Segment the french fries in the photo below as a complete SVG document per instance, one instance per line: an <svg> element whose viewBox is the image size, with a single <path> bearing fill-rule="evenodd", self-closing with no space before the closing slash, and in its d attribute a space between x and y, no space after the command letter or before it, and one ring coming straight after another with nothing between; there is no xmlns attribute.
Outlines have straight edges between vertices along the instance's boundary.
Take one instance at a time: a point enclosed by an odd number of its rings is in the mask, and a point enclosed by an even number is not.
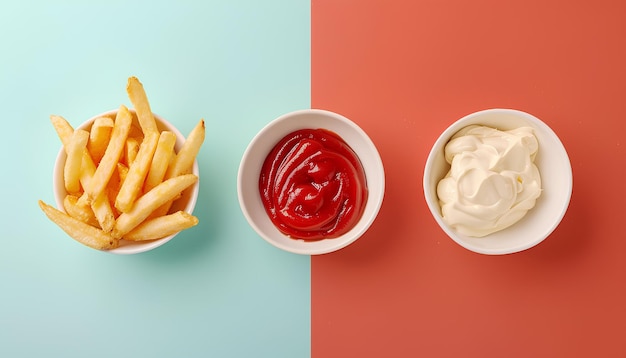
<svg viewBox="0 0 626 358"><path fill-rule="evenodd" d="M67 150L72 134L74 133L74 129L72 127L66 119L60 116L56 115L50 115L50 119L65 149L67 154Z"/></svg>
<svg viewBox="0 0 626 358"><path fill-rule="evenodd" d="M109 117L100 117L95 119L90 131L89 142L88 140L87 148L91 156L94 163L99 163L103 156L109 141L114 123L113 119Z"/></svg>
<svg viewBox="0 0 626 358"><path fill-rule="evenodd" d="M159 131L143 86L141 82L135 77L129 77L127 84L127 91L129 98L135 109L140 126L144 134L153 132L156 133Z"/></svg>
<svg viewBox="0 0 626 358"><path fill-rule="evenodd" d="M100 227L100 225L96 218L94 213L91 207L79 205L77 203L79 197L69 194L65 196L63 204L66 213L74 218L86 223L92 226L96 227Z"/></svg>
<svg viewBox="0 0 626 358"><path fill-rule="evenodd" d="M64 231L71 237L77 241L87 246L100 250L106 250L115 248L119 246L119 240L105 233L101 230L71 216L39 200L39 205L43 212Z"/></svg>
<svg viewBox="0 0 626 358"><path fill-rule="evenodd" d="M152 213L156 209L163 204L174 198L185 189L197 181L197 177L193 174L187 174L172 178L161 183L137 200L131 211L122 213L117 219L112 233L113 237L120 238L138 225Z"/></svg>
<svg viewBox="0 0 626 358"><path fill-rule="evenodd" d="M192 166L205 137L204 119L193 129L179 150L175 152L176 136L173 132L160 130L152 112L143 86L136 77L129 77L126 90L134 109L134 113L122 104L115 117L97 117L88 130L74 129L62 116L50 115L51 122L64 148L66 155L63 176L66 195L63 201L64 212L49 205L40 200L38 204L47 217L78 242L98 250L109 250L130 242L141 242L160 239L197 225L198 218L184 211L169 212L172 203L182 196L183 192L195 184L199 178L191 173Z"/></svg>
<svg viewBox="0 0 626 358"><path fill-rule="evenodd" d="M51 115L50 119L64 147L66 155L68 151L71 138L74 132L74 130L67 120L60 116L55 115ZM95 165L90 154L86 149L83 153L80 181L83 188L88 186L88 183L91 179L95 171Z"/></svg>
<svg viewBox="0 0 626 358"><path fill-rule="evenodd" d="M86 198L86 203L89 204L99 196L105 188L112 175L117 163L119 162L130 128L132 121L132 115L126 107L121 105L116 117L109 144L106 149L104 155L93 176L88 188L85 188L85 194L81 199Z"/></svg>
<svg viewBox="0 0 626 358"><path fill-rule="evenodd" d="M170 161L174 154L174 148L176 141L176 136L173 132L167 131L163 131L160 135L154 155L152 159L152 162L147 175L143 190L146 192L150 190L163 181Z"/></svg>
<svg viewBox="0 0 626 358"><path fill-rule="evenodd" d="M139 151L140 143L140 139L133 137L128 137L126 141L125 147L124 149L122 162L129 166L134 162Z"/></svg>
<svg viewBox="0 0 626 358"><path fill-rule="evenodd" d="M196 126L192 130L189 134L179 152L174 157L165 175L165 179L191 172L194 160L198 153L205 137L205 125L204 120L200 120ZM156 210L150 217L151 218L162 216L168 213L174 200L174 198L164 204Z"/></svg>
<svg viewBox="0 0 626 358"><path fill-rule="evenodd" d="M126 177L120 189L116 199L115 206L120 212L128 212L132 207L134 202L142 188L153 157L157 144L159 135L156 133L148 133L141 144L135 160L129 165L129 169Z"/></svg>
<svg viewBox="0 0 626 358"><path fill-rule="evenodd" d="M175 213L166 215L145 221L132 230L124 236L126 240L135 241L153 240L163 236L163 235L167 236L194 226L198 224L198 218L183 211L178 211Z"/></svg>
<svg viewBox="0 0 626 358"><path fill-rule="evenodd" d="M107 190L105 190L92 202L91 207L98 222L101 229L106 233L111 232L115 224L115 215L111 206L107 192Z"/></svg>
<svg viewBox="0 0 626 358"><path fill-rule="evenodd" d="M191 173L192 166L195 159L205 138L205 125L204 120L200 120L196 126L192 130L189 134L185 142L178 153L175 157L174 161L168 169L165 178L171 178L183 174Z"/></svg>
<svg viewBox="0 0 626 358"><path fill-rule="evenodd" d="M89 137L89 132L82 130L75 130L71 137L66 150L67 156L64 168L64 180L66 191L70 193L78 193L80 190L80 170L82 163L83 153L87 145Z"/></svg>

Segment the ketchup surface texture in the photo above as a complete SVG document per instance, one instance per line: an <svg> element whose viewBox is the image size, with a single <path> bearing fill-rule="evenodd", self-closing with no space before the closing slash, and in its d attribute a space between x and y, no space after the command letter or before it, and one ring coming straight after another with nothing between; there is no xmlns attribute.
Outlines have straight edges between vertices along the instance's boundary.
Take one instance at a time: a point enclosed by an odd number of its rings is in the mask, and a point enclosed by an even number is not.
<svg viewBox="0 0 626 358"><path fill-rule="evenodd" d="M343 139L335 133L324 129L303 129L291 133L279 141L265 159L261 172L259 182L260 193L265 209L275 226L283 233L295 239L314 240L337 237L349 231L361 217L368 194L365 175L359 158Z"/></svg>

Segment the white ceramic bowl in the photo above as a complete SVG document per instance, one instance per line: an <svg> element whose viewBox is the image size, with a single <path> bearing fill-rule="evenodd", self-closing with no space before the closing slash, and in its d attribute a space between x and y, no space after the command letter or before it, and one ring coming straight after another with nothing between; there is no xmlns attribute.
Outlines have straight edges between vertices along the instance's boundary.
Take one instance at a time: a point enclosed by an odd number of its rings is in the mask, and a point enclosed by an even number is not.
<svg viewBox="0 0 626 358"><path fill-rule="evenodd" d="M267 125L252 139L243 156L240 165L238 175L238 195L240 206L246 219L255 231L264 239L271 244L286 251L299 254L311 255L328 253L341 249L358 239L370 226L375 219L378 213L383 200L385 185L385 179L382 161L374 144L364 131L353 122L338 114L324 110L308 109L285 114L274 120ZM339 135L355 152L359 158L364 169L369 193L364 211L361 218L352 229L340 237L315 241L308 241L291 238L280 232L274 225L265 211L259 191L259 178L262 166L269 152L283 137L299 129L316 129L318 128L327 129Z"/></svg>
<svg viewBox="0 0 626 358"><path fill-rule="evenodd" d="M117 254L135 254L151 250L165 244L178 234L175 234L156 240L141 242L132 242L121 239L119 248L108 250L106 252ZM55 164L53 174L53 187L56 204L58 209L64 211L63 201L67 193L64 184L63 174L66 156L63 146L59 151ZM192 214L196 204L199 190L199 180L184 192L182 196L173 203L171 211L178 210L182 210L188 213ZM175 150L178 151L186 139L177 128L167 121L158 115L154 114L159 130L167 130L173 132L177 137L175 146ZM77 129L82 129L89 130L97 117L107 116L113 118L117 115L117 110L112 110L93 117L81 124ZM197 161L194 161L192 173L199 177L199 170ZM133 118L134 124L138 126L138 124L134 110L130 110L133 114Z"/></svg>
<svg viewBox="0 0 626 358"><path fill-rule="evenodd" d="M525 112L509 109L488 109L465 116L448 127L435 142L427 159L424 172L423 185L426 202L434 218L446 234L461 246L474 252L493 255L514 253L533 247L549 236L561 221L568 207L572 191L572 170L566 150L558 137L544 122ZM529 126L533 128L539 144L539 150L535 160L541 176L543 190L534 207L519 221L510 227L481 238L471 237L460 234L450 227L443 221L437 193L437 184L451 168L444 158L444 148L452 136L461 129L472 124L484 125L503 130L508 130L523 126Z"/></svg>

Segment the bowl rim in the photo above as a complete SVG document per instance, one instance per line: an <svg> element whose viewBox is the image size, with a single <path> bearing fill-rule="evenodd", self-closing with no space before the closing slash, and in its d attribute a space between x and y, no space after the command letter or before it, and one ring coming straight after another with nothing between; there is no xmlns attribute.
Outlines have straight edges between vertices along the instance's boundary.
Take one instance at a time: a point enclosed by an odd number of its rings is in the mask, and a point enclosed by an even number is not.
<svg viewBox="0 0 626 358"><path fill-rule="evenodd" d="M132 255L150 251L167 243L181 232L178 232L160 239L134 243L108 250L95 250L111 254L124 255ZM65 212L63 203L65 191L61 192L55 189L62 187L60 180L62 183L63 172L63 168L66 158L66 154L63 146L61 146L56 156L52 173L53 179L53 193L57 209ZM200 183L199 166L196 157L192 167L192 172L199 178L189 189L189 201L182 210L192 215L197 203ZM177 127L163 117L153 112L153 115L160 129L171 131L177 136L175 147L178 151L182 143L186 138ZM112 109L93 116L78 125L75 129L85 129L90 128L96 118L106 116L110 117L116 115L119 109ZM128 108L131 113L136 114L134 109Z"/></svg>
<svg viewBox="0 0 626 358"><path fill-rule="evenodd" d="M282 250L296 254L307 255L318 255L331 253L346 247L358 239L368 230L375 220L381 208L385 191L385 179L383 163L379 152L374 143L364 130L354 122L342 115L328 110L312 108L310 109L302 109L282 114L263 126L261 130L256 133L246 148L241 159L237 176L237 192L240 208L247 222L262 239L274 246ZM249 159L259 142L277 126L286 121L303 115L315 115L327 117L337 120L356 132L365 143L370 152L368 159L374 162L377 169L375 169L376 179L380 184L380 188L375 196L369 191L366 207L372 206L373 208L364 225L358 225L340 237L315 241L307 241L292 239L297 245L292 246L286 245L276 240L265 232L254 219L248 204L250 199L244 196L244 179L248 165L250 165ZM279 136L282 137L297 129L293 128ZM302 126L302 128L311 128L315 126ZM374 180L366 177L366 181ZM268 153L264 153L264 158ZM358 221L363 220L364 216ZM320 245L323 241L324 246Z"/></svg>
<svg viewBox="0 0 626 358"><path fill-rule="evenodd" d="M523 251L532 248L546 239L559 225L567 212L573 191L573 175L570 158L562 142L556 133L544 122L532 114L517 109L503 108L489 108L465 115L448 126L438 137L430 149L424 168L422 181L424 197L430 212L441 229L455 242L466 249L480 254L491 255L504 255ZM437 195L429 190L433 182L429 174L435 165L435 159L439 149L443 148L450 138L461 129L469 125L468 121L484 115L494 113L505 113L517 116L531 123L542 130L553 142L555 150L559 152L559 156L565 159L564 164L566 168L563 185L568 189L560 211L551 225L546 227L541 235L522 244L504 249L494 249L475 246L464 240L451 228L444 222L440 213L440 208Z"/></svg>

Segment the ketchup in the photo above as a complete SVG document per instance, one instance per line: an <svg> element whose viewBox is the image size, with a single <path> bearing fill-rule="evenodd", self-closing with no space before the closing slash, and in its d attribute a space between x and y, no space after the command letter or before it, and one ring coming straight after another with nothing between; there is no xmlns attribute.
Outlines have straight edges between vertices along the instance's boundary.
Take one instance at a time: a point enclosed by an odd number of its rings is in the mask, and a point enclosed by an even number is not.
<svg viewBox="0 0 626 358"><path fill-rule="evenodd" d="M351 229L362 215L368 194L365 175L360 161L355 153L340 136L333 132L323 129L302 129L291 133L279 141L266 158L262 167L259 182L260 193L265 209L274 225L283 233L295 239L314 240L338 237Z"/></svg>

